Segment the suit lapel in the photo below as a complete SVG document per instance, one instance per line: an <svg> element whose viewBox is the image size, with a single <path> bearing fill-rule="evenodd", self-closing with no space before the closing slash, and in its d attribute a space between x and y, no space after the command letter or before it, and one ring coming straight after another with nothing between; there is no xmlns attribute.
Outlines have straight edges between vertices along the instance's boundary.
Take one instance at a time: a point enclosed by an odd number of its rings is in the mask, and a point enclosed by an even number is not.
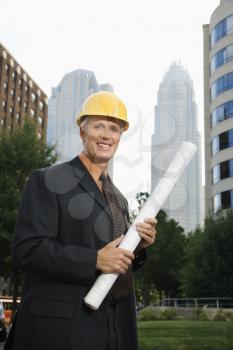
<svg viewBox="0 0 233 350"><path fill-rule="evenodd" d="M79 178L79 184L84 190L86 192L96 201L100 204L105 211L112 217L111 213L106 200L103 194L88 171L78 156L68 162L72 165L75 176Z"/></svg>

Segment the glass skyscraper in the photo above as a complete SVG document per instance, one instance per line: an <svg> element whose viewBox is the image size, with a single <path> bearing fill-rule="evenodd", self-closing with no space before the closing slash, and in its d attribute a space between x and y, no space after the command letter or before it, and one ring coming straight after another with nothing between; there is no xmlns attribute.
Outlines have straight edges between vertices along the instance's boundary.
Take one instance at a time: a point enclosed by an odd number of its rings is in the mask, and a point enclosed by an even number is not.
<svg viewBox="0 0 233 350"><path fill-rule="evenodd" d="M210 19L210 24L203 25L204 41L204 102L205 134L205 194L206 210L207 214L220 209L233 208L233 89L233 0L221 0L219 5L213 13Z"/></svg>
<svg viewBox="0 0 233 350"><path fill-rule="evenodd" d="M160 84L157 96L157 104L155 108L155 130L152 136L152 164L151 183L153 189L159 181L172 160L180 144L184 141L190 141L196 144L198 150L196 154L165 204L164 209L167 213L169 217L173 218L179 222L186 232L193 230L201 223L202 199L201 170L200 136L197 126L197 110L194 98L193 83L187 71L179 64L173 63Z"/></svg>

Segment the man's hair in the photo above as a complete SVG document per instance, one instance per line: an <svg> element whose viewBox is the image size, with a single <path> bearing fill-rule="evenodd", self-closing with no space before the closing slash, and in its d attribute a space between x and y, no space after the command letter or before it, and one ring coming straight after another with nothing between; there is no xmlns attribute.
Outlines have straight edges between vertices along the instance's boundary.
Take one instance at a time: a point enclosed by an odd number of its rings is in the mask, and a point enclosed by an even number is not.
<svg viewBox="0 0 233 350"><path fill-rule="evenodd" d="M82 128L86 129L88 124L88 120L89 118L90 117L87 116L83 117L80 124L80 128Z"/></svg>

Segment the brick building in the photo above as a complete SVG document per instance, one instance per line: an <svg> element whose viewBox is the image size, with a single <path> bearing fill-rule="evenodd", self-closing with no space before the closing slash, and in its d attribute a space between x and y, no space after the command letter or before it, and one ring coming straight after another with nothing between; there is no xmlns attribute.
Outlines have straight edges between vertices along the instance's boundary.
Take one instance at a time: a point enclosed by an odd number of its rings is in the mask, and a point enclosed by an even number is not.
<svg viewBox="0 0 233 350"><path fill-rule="evenodd" d="M14 129L23 125L25 118L31 118L36 123L37 135L39 139L43 138L44 139L46 135L47 121L48 107L47 96L31 78L6 49L0 44L0 133L7 133Z"/></svg>

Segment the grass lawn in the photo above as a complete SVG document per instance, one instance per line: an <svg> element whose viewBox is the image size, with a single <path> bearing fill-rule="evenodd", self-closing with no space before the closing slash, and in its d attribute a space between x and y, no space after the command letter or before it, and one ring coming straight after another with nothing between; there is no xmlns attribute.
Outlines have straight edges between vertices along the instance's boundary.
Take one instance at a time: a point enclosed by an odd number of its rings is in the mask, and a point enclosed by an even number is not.
<svg viewBox="0 0 233 350"><path fill-rule="evenodd" d="M219 321L144 321L138 323L139 350L233 350L233 322Z"/></svg>

